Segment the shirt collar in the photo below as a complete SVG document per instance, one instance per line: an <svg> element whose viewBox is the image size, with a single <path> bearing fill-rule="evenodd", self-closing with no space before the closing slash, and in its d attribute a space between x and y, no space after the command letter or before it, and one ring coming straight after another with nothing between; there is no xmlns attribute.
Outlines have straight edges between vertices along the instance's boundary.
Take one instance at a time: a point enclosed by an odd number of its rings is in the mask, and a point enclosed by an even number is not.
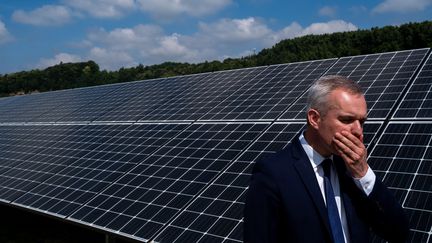
<svg viewBox="0 0 432 243"><path fill-rule="evenodd" d="M324 159L327 159L325 157L321 156L318 152L313 149L311 145L307 142L304 136L304 132L303 131L299 137L300 142L310 161L314 169L320 165ZM333 155L332 155L328 158L333 159Z"/></svg>

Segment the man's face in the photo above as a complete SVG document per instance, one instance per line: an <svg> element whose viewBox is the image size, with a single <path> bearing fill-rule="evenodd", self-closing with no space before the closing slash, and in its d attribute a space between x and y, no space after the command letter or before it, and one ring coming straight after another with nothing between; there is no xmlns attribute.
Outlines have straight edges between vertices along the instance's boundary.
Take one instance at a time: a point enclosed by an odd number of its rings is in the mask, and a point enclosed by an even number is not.
<svg viewBox="0 0 432 243"><path fill-rule="evenodd" d="M365 99L363 95L353 94L341 89L336 89L329 94L328 101L329 108L326 114L322 115L320 114L317 124L317 131L320 138L320 149L323 155L337 154L333 140L336 133L339 132L346 131L352 134L362 142L363 142L363 124L367 117L367 107Z"/></svg>

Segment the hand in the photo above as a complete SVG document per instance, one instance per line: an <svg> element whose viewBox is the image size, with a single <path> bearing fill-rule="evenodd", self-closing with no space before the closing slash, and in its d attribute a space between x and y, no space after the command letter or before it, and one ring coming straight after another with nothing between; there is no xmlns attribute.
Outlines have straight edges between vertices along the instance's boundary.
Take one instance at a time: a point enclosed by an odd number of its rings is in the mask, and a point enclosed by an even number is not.
<svg viewBox="0 0 432 243"><path fill-rule="evenodd" d="M346 166L348 170L354 178L360 178L366 175L368 168L367 159L367 151L363 143L363 135L358 136L358 137L347 131L343 131L336 133L333 139L335 149L345 162Z"/></svg>

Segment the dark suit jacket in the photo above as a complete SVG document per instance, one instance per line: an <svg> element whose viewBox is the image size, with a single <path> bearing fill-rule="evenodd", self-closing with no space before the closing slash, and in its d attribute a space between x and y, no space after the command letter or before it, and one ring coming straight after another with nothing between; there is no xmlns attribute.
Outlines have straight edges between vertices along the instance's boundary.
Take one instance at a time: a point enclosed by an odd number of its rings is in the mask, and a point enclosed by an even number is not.
<svg viewBox="0 0 432 243"><path fill-rule="evenodd" d="M244 242L266 243L297 242L332 242L325 203L320 190L311 164L299 141L297 135L287 148L266 158L259 160L255 165L249 189L247 193L244 214ZM394 198L391 192L377 178L372 193L368 196L357 188L352 179L346 172L345 164L340 157L334 156L334 161L338 174L342 199L345 207L351 242L365 243L370 241L370 233L371 229L378 235L391 242L405 242L409 228L407 219L404 211Z"/></svg>

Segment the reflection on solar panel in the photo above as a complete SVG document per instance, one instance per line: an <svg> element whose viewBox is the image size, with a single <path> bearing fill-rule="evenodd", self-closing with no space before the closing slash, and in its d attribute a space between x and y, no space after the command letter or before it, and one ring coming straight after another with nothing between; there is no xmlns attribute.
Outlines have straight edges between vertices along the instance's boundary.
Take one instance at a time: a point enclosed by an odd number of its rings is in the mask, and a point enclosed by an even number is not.
<svg viewBox="0 0 432 243"><path fill-rule="evenodd" d="M378 176L390 187L409 214L411 221L410 242L429 242L432 234L431 200L432 148L432 116L431 112L432 62L429 49L413 50L258 67L68 90L5 98L0 100L0 202L36 211L103 231L141 241L170 242L242 242L243 211L244 199L253 165L257 158L284 148L305 126L305 94L313 81L325 74L341 74L358 81L364 89L369 109L369 120L364 126L365 143L368 147L370 164Z"/></svg>

